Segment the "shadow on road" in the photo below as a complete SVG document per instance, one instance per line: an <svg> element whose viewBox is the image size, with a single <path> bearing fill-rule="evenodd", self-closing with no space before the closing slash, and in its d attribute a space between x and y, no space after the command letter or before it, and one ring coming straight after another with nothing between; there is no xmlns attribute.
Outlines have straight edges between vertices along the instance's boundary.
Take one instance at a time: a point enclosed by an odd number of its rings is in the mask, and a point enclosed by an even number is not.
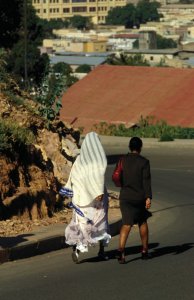
<svg viewBox="0 0 194 300"><path fill-rule="evenodd" d="M32 234L22 234L22 235L6 237L0 237L0 247L5 248L10 248L15 246L23 242L28 241L28 238L26 238L34 235Z"/></svg>
<svg viewBox="0 0 194 300"><path fill-rule="evenodd" d="M152 259L153 259L161 256L170 254L177 255L187 251L194 247L194 243L187 243L180 245L161 247L158 248L159 244L160 243L152 243L148 245L150 250L151 258ZM125 250L126 259L126 263L129 263L134 261L141 260L141 256L140 252L142 246L138 245L140 246L127 247ZM102 261L97 257L98 256L94 257L82 260L80 263L94 263ZM115 259L116 254L116 250L112 250L106 252L109 258L109 260L114 259ZM138 253L138 257L128 260L126 258L130 255L134 255Z"/></svg>
<svg viewBox="0 0 194 300"><path fill-rule="evenodd" d="M154 213L158 213L159 212L168 210L176 208L181 207L193 206L194 204L194 203L186 203L188 204L183 204L171 206L157 210L151 212Z"/></svg>
<svg viewBox="0 0 194 300"><path fill-rule="evenodd" d="M140 246L127 247L125 250L125 254L126 256L130 255L139 254L141 250L142 246L138 245ZM82 260L82 261L79 262L81 263L86 263L84 262L92 263L102 261L97 257L98 256ZM109 258L109 260L114 259L115 259L116 251L117 250L109 250L111 251L106 251L106 253ZM150 250L151 249L158 247L159 243L151 243L149 246Z"/></svg>

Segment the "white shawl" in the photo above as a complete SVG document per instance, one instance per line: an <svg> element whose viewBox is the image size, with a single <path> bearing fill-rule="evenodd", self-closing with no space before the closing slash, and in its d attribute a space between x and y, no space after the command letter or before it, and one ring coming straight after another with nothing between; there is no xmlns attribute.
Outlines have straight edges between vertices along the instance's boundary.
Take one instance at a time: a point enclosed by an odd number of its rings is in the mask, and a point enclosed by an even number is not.
<svg viewBox="0 0 194 300"><path fill-rule="evenodd" d="M105 153L98 136L95 132L91 132L86 135L81 147L80 154L77 158L72 167L71 171L66 187L72 189L74 195L72 200L75 205L82 206L86 206L91 204L96 197L104 193L105 177L105 173L107 165L107 161Z"/></svg>

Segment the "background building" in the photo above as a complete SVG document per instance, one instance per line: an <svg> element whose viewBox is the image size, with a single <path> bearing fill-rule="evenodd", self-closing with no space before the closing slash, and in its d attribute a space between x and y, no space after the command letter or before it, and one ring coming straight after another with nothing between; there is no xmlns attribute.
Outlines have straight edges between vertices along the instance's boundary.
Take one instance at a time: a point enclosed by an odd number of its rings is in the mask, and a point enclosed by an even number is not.
<svg viewBox="0 0 194 300"><path fill-rule="evenodd" d="M62 19L69 18L75 15L81 15L86 17L90 17L92 22L95 24L104 23L109 10L112 8L125 6L127 4L127 0L32 0L33 5L36 10L38 17L49 20L52 19Z"/></svg>

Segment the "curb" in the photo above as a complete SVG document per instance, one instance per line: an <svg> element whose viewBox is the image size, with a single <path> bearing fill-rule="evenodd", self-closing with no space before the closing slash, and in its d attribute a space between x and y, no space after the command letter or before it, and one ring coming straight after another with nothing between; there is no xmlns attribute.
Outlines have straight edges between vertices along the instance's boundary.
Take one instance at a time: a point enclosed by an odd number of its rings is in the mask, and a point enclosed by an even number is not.
<svg viewBox="0 0 194 300"><path fill-rule="evenodd" d="M41 238L34 241L28 241L26 242L22 245L17 245L12 247L2 248L0 245L0 264L10 261L27 258L42 254L48 253L49 252L58 250L69 247L65 242L65 237L63 233L65 231L63 231L61 235L59 234L44 238ZM111 236L113 236L118 235L121 224L121 220L109 224L110 232Z"/></svg>

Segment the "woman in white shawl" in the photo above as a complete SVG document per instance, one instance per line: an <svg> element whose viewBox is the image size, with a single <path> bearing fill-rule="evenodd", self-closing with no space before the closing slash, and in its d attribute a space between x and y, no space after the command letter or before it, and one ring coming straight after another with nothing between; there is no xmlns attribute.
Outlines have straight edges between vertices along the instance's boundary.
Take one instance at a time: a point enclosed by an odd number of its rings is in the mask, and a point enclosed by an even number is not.
<svg viewBox="0 0 194 300"><path fill-rule="evenodd" d="M109 242L111 237L108 233L108 223L107 219L108 205L108 196L105 185L105 173L107 165L107 161L105 153L97 134L93 132L86 135L81 147L80 154L76 159L72 167L68 181L65 187L69 189L71 194L72 189L72 199L73 215L70 224L67 226L65 231L66 243L73 246L72 258L74 262L78 263L79 252L88 252L88 246L97 244L100 240L100 247L98 255L101 259L108 260L104 252L104 248Z"/></svg>

